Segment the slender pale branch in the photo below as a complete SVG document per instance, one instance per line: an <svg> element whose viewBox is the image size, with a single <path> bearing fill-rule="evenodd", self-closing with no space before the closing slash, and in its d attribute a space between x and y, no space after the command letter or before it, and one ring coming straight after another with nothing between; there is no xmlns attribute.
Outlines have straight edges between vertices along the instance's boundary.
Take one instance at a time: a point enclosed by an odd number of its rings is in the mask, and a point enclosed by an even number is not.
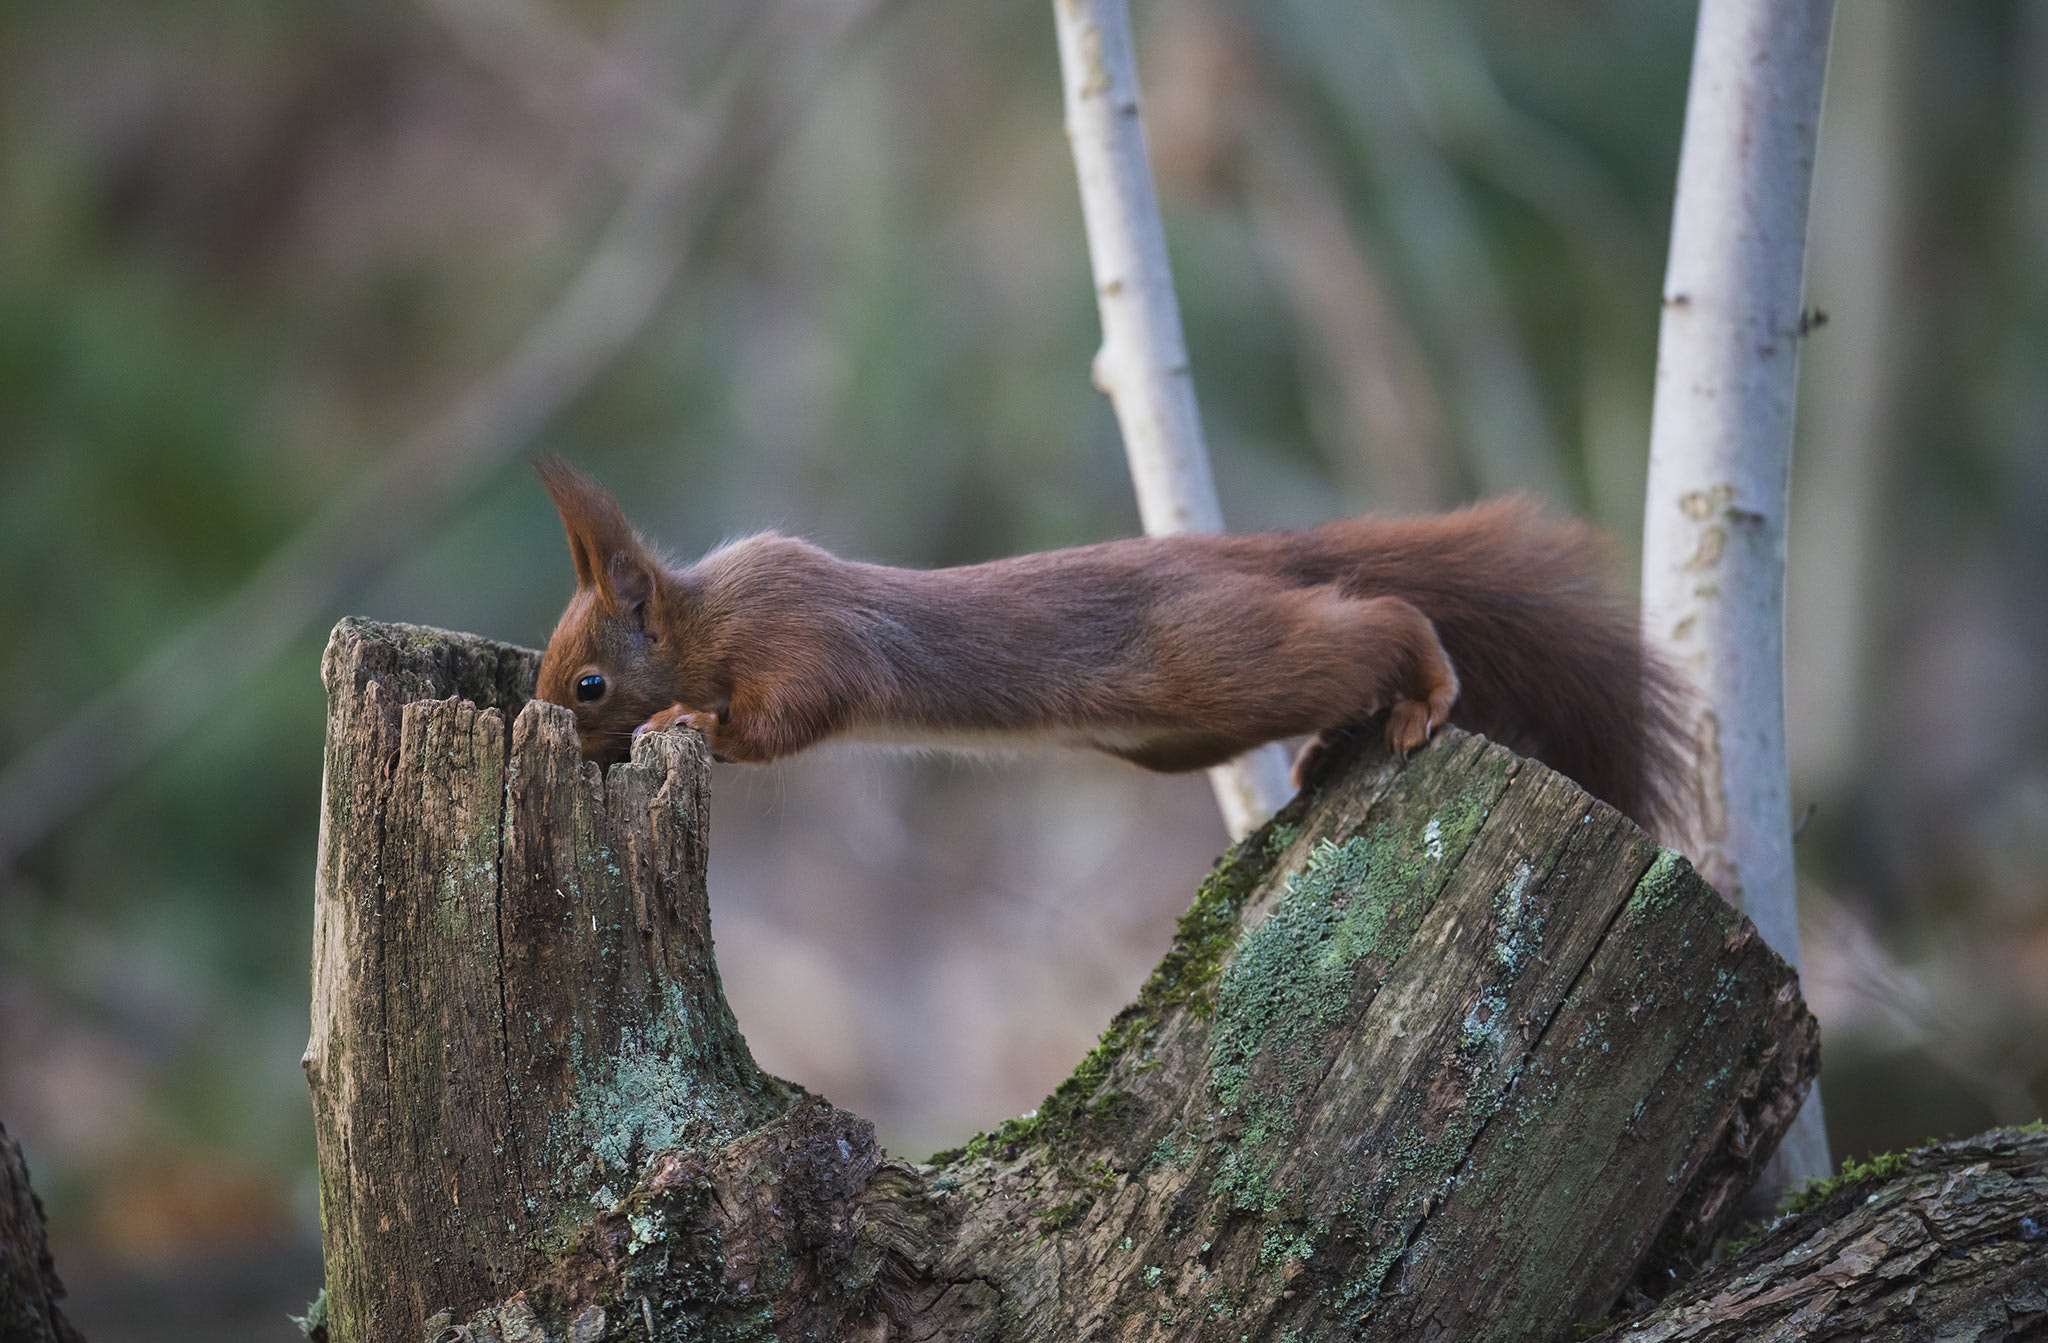
<svg viewBox="0 0 2048 1343"><path fill-rule="evenodd" d="M1695 858L1707 878L1749 914L1768 943L1796 967L1799 957L1784 714L1783 642L1786 524L1798 350L1805 331L1802 282L1814 156L1833 0L1703 0L1685 121L1661 327L1645 519L1643 588L1647 628L1691 674L1699 693L1691 720L1700 776ZM1817 1096L1780 1153L1779 1174L1795 1179L1828 1172Z"/></svg>
<svg viewBox="0 0 2048 1343"><path fill-rule="evenodd" d="M1094 382L1114 403L1145 530L1149 535L1220 531L1221 515L1201 425L1140 114L1128 7L1124 0L1053 0L1065 96L1066 129L1076 169L1104 339L1093 365ZM1268 746L1209 772L1220 808L1233 837L1241 837L1285 802L1288 795L1286 756L1277 746Z"/></svg>

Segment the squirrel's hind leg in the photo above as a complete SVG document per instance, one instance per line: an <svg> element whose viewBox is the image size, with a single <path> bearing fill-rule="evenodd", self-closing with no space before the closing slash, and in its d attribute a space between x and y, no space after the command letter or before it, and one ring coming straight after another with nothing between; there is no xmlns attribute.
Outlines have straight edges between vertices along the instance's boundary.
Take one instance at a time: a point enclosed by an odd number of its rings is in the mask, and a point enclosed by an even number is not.
<svg viewBox="0 0 2048 1343"><path fill-rule="evenodd" d="M1456 673L1430 619L1411 603L1395 597L1343 600L1338 617L1354 650L1347 658L1349 673L1361 683L1362 701L1347 712L1345 721L1324 725L1297 755L1290 773L1294 788L1301 788L1319 763L1348 732L1383 707L1387 709L1385 737L1389 749L1401 757L1425 744L1435 729L1447 721L1460 692Z"/></svg>

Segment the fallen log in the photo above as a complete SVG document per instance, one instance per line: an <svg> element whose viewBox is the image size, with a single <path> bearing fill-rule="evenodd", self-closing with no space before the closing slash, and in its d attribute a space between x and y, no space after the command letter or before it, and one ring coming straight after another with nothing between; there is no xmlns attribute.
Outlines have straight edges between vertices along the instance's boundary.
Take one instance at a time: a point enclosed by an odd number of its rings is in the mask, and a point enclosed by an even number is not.
<svg viewBox="0 0 2048 1343"><path fill-rule="evenodd" d="M306 1057L320 1152L331 1339L1082 1339L1551 1338L1604 1313L1631 1282L1701 1253L1725 1225L1802 1098L1817 1063L1815 1029L1790 971L1684 862L1560 776L1477 738L1449 731L1404 764L1366 751L1333 771L1219 863L1139 997L1038 1111L919 1165L886 1155L866 1122L756 1069L719 990L704 891L707 761L693 734L652 734L610 772L580 760L567 711L528 701L535 655L457 634L343 621L322 665L331 700L316 911L314 1030Z"/></svg>
<svg viewBox="0 0 2048 1343"><path fill-rule="evenodd" d="M1898 1343L1943 1340L1992 1343L2048 1337L2048 1130L2037 1124L2025 1129L2005 1129L1866 1162L1800 1197L1801 1209L1776 1219L1742 1250L1665 1298L1655 1309L1598 1335L1599 1343L1738 1343L1773 1338Z"/></svg>

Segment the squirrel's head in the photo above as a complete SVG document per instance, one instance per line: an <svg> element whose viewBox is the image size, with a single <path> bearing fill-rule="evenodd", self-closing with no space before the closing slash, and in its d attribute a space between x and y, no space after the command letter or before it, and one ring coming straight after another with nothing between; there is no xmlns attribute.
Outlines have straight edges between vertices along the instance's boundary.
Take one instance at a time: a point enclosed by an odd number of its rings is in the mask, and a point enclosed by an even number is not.
<svg viewBox="0 0 2048 1343"><path fill-rule="evenodd" d="M577 577L577 589L547 645L538 674L537 697L567 707L574 713L584 756L614 763L628 757L634 728L675 700L662 660L666 586L674 582L652 550L636 534L613 497L589 477L557 458L543 457L534 464L562 519Z"/></svg>

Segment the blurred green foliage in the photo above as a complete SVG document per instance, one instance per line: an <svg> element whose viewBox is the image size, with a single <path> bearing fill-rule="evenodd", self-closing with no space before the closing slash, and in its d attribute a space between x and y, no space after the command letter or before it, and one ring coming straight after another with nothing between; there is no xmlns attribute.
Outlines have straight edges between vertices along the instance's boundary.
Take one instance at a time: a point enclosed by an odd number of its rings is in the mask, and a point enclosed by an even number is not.
<svg viewBox="0 0 2048 1343"><path fill-rule="evenodd" d="M621 164L646 150L617 114L620 87L692 106L748 61L775 60L804 19L802 6L422 0L21 0L0 9L0 762L10 761L212 607L407 437L508 356L589 252L624 195ZM1809 987L1831 1036L1830 1115L1846 1153L2037 1113L2048 1085L2048 8L2039 1L1897 8L1843 6L1829 116L1852 93L1864 121L1824 124L1812 301L1830 313L1808 365L1803 448L1870 488L1839 523L1868 542L1848 575L1831 544L1792 563L1825 581L1850 670L1804 684L1795 631L1795 744L1803 687L1847 716L1801 763L1800 801L1820 806L1802 847L1823 943L1809 952ZM1228 518L1239 528L1300 524L1376 505L1535 487L1623 539L1638 532L1659 282L1689 58L1691 8L1619 0L1276 0L1139 6L1144 87L1198 384ZM765 525L801 532L846 552L915 565L969 560L1135 530L1108 405L1088 385L1096 334L1048 16L1038 7L894 5L803 93L796 133L761 173L741 182L654 324L530 445L588 465L680 553ZM373 563L344 599L301 613L291 651L250 679L226 678L214 707L0 875L0 1114L25 1141L64 1243L137 1254L309 1232L310 1135L296 1063L304 1022L325 628L348 611L542 642L571 583L554 521L515 452L446 492L427 534ZM871 1000L918 943L877 913L844 1008L898 1051L873 1054L884 1123L931 1144L1010 1093L920 1110L921 1025ZM1023 861L957 881L962 869L861 857L937 907L1045 879ZM1011 1013L1071 1011L1085 1040L1165 942ZM964 776L908 766L904 817L957 788L1006 806L1000 768ZM813 815L733 831L733 845L822 844L835 823L861 853L873 831ZM1402 415L1435 474L1434 498L1385 486ZM1316 291L1378 295L1381 338L1349 342ZM1129 860L1204 848L1215 834L1187 827L1132 837ZM1829 175L1830 146L1866 136L1884 178ZM745 854L714 898L744 931ZM1392 420L1345 393L1385 373ZM161 1198L116 1196L119 1179L161 1173ZM730 783L761 812L793 784ZM1853 244L1830 221L1883 221L1875 244Z"/></svg>

